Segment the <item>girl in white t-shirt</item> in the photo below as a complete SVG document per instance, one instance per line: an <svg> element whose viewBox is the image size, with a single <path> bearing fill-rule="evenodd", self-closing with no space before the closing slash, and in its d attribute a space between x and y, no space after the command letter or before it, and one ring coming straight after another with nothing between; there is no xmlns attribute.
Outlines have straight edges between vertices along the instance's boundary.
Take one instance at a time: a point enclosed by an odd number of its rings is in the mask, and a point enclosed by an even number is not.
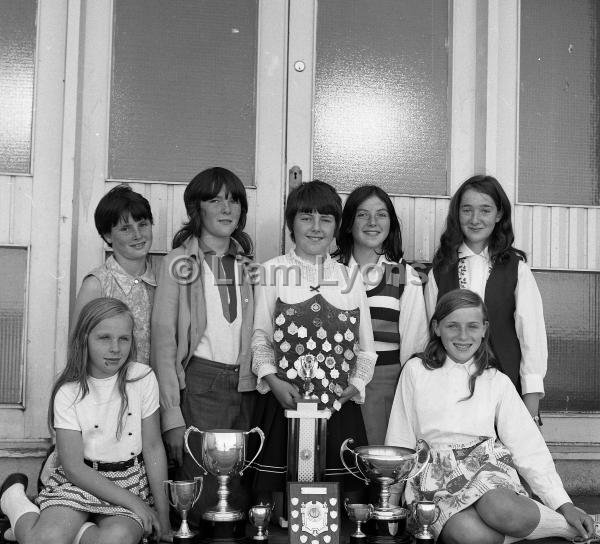
<svg viewBox="0 0 600 544"><path fill-rule="evenodd" d="M489 325L486 307L476 293L466 289L457 289L444 294L437 303L430 325L430 339L425 351L407 362L402 371L393 405L386 437L386 444L414 449L418 439L424 439L431 446L431 462L420 476L406 485L405 498L407 502L426 499L435 501L441 512L431 529L447 544L499 544L550 537L586 539L591 537L594 530L592 518L573 505L563 486L545 442L509 378L499 370L488 343ZM521 475L544 504L530 499L520 480Z"/></svg>
<svg viewBox="0 0 600 544"><path fill-rule="evenodd" d="M22 474L11 474L0 488L0 509L8 516L17 539L21 543L115 542L136 544L142 537L154 531L162 540L171 541L167 500L162 488L162 482L167 479L166 458L160 434L158 403L158 384L153 372L148 366L135 362L136 352L133 336L133 317L127 305L115 298L98 298L87 303L82 309L71 337L67 364L52 388L49 412L49 425L55 433L59 464L49 477L34 504L26 497L27 477Z"/></svg>

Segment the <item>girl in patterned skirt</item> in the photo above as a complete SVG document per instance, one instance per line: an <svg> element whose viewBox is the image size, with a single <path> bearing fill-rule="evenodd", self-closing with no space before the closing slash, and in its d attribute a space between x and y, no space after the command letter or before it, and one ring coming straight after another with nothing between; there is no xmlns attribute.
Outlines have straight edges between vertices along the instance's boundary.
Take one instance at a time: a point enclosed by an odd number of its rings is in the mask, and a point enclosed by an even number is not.
<svg viewBox="0 0 600 544"><path fill-rule="evenodd" d="M286 473L287 427L284 409L295 409L304 387L301 376L303 364L316 364L317 370L310 384L310 393L319 400L321 408L330 408L333 413L327 424L325 478L336 481L344 481L351 486L357 481L348 474L342 465L339 453L341 443L351 436L358 445L366 443L366 435L359 404L364 402L366 385L371 379L376 358L370 317L362 279L351 281L345 267L331 258L329 251L339 225L342 211L341 200L334 188L319 180L300 185L289 194L284 217L296 247L285 255L267 261L261 269L264 273L255 286L255 316L252 342L253 368L258 380L257 389L262 394L257 401L253 422L265 432L266 442L255 465L256 473L253 489L259 493L284 490Z"/></svg>
<svg viewBox="0 0 600 544"><path fill-rule="evenodd" d="M67 363L52 389L49 412L49 426L55 431L59 466L50 474L34 505L26 496L27 478L22 473L9 476L0 489L0 509L8 516L17 539L21 543L117 542L134 544L153 531L164 540L171 540L167 499L162 489L162 482L167 478L165 453L160 434L158 403L158 384L153 372L148 366L135 362L136 352L133 334L133 316L125 303L113 298L98 298L87 303L82 309L71 337Z"/></svg>
<svg viewBox="0 0 600 544"><path fill-rule="evenodd" d="M418 439L424 439L431 447L432 461L421 475L406 486L405 501L434 500L440 509L440 516L432 528L437 536L441 535L445 544L498 544L549 537L590 538L593 532L593 519L573 505L565 491L543 438L509 378L496 368L496 360L489 347L487 310L480 297L470 290L458 289L449 292L439 299L430 323L430 340L424 352L407 362L400 377L386 437L386 445L414 448ZM529 498L518 476L523 477L544 505Z"/></svg>

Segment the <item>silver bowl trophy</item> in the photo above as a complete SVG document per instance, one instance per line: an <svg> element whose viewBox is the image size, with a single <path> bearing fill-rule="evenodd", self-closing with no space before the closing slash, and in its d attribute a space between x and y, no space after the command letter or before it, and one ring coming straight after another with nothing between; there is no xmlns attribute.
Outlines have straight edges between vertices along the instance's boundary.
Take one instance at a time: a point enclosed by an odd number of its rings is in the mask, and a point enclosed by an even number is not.
<svg viewBox="0 0 600 544"><path fill-rule="evenodd" d="M243 538L245 534L244 512L231 506L228 501L230 493L228 485L232 476L241 475L254 461L262 449L264 442L264 433L260 428L256 427L248 431L221 429L202 431L191 425L184 433L184 442L186 450L197 465L202 469L205 474L211 474L218 478L219 486L217 492L218 500L216 504L201 515L208 538L228 538L232 539ZM246 462L245 457L247 436L252 433L257 433L262 441L254 457L250 462ZM189 446L189 437L191 433L201 433L200 457L204 463L199 462Z"/></svg>
<svg viewBox="0 0 600 544"><path fill-rule="evenodd" d="M265 504L260 503L260 504L250 507L248 515L249 519L252 524L257 530L257 534L252 536L252 541L264 542L268 542L268 527L273 508L273 505L269 503Z"/></svg>
<svg viewBox="0 0 600 544"><path fill-rule="evenodd" d="M415 544L432 544L436 541L434 535L429 528L437 521L441 513L439 507L432 501L416 501L411 506L411 511L417 526L414 536L415 540Z"/></svg>
<svg viewBox="0 0 600 544"><path fill-rule="evenodd" d="M356 529L350 536L349 544L361 544L366 543L367 535L362 531L361 527L362 523L366 523L372 516L374 507L370 504L350 503L347 498L344 504L349 519L357 524Z"/></svg>
<svg viewBox="0 0 600 544"><path fill-rule="evenodd" d="M371 538L367 541L404 543L410 541L406 531L406 520L408 513L405 508L390 504L390 487L418 476L425 468L429 459L429 445L424 441L419 439L416 451L411 449L392 446L375 445L358 447L354 450L349 447L354 440L350 438L343 442L340 448L340 457L347 471L367 484L376 483L380 486L379 503L374 507L371 519L366 525L366 531ZM346 452L352 454L354 458L353 468L346 464L345 457ZM356 472L361 473L359 477Z"/></svg>
<svg viewBox="0 0 600 544"><path fill-rule="evenodd" d="M177 481L169 480L163 482L164 491L168 499L169 503L179 514L181 518L181 524L178 530L173 534L174 542L192 542L195 538L197 533L189 528L187 517L188 513L197 501L202 491L203 477L195 477L194 480Z"/></svg>

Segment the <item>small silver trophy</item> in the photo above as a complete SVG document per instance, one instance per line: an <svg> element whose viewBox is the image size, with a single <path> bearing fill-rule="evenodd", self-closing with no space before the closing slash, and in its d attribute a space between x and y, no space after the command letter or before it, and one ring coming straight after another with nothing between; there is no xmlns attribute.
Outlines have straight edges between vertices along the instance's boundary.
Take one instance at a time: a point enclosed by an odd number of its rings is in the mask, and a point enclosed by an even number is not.
<svg viewBox="0 0 600 544"><path fill-rule="evenodd" d="M252 524L257 530L257 534L251 538L255 541L267 542L268 538L268 527L273 508L273 505L269 503L265 504L261 503L258 505L252 506L249 510L249 519Z"/></svg>
<svg viewBox="0 0 600 544"><path fill-rule="evenodd" d="M172 536L181 540L187 539L191 542L196 535L196 533L190 529L187 520L188 513L197 501L201 493L203 484L203 477L195 477L194 480L177 481L169 480L163 482L164 490L170 504L174 508L178 511L181 518L181 524L179 528Z"/></svg>
<svg viewBox="0 0 600 544"><path fill-rule="evenodd" d="M315 376L318 367L316 359L313 355L309 354L299 357L299 363L298 373L304 382L304 391L303 398L307 400L312 398L311 394L314 388L312 384L312 380Z"/></svg>
<svg viewBox="0 0 600 544"><path fill-rule="evenodd" d="M369 504L352 503L351 504L347 498L344 504L349 519L357 524L356 531L350 535L350 544L358 544L366 542L367 535L362 531L361 527L362 523L367 522L371 517L373 513L373 505Z"/></svg>
<svg viewBox="0 0 600 544"><path fill-rule="evenodd" d="M435 538L430 528L438 519L441 513L439 507L432 501L418 501L412 504L413 515L418 528L414 536L417 544L427 544L435 542Z"/></svg>

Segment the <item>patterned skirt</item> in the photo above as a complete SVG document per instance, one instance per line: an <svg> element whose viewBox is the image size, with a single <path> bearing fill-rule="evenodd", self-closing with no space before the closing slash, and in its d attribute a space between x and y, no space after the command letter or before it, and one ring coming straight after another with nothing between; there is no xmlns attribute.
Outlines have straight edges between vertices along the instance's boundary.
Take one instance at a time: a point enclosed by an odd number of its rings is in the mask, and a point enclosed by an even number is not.
<svg viewBox="0 0 600 544"><path fill-rule="evenodd" d="M129 517L137 521L143 528L142 519L130 510L121 506L115 505L100 499L70 482L67 478L62 467L58 466L46 479L45 486L40 492L36 501L41 510L52 507L67 507L79 511L109 516L116 515ZM145 502L152 505L154 501L149 486L144 462L140 461L125 469L117 471L107 471L97 470L100 474L118 486L127 490L139 497Z"/></svg>
<svg viewBox="0 0 600 544"><path fill-rule="evenodd" d="M508 449L498 439L482 437L473 443L431 449L431 462L421 475L406 486L406 503L419 499L434 500L440 509L440 516L431 528L437 537L450 517L472 505L488 491L499 488L509 489L518 494L528 496L521 482Z"/></svg>

